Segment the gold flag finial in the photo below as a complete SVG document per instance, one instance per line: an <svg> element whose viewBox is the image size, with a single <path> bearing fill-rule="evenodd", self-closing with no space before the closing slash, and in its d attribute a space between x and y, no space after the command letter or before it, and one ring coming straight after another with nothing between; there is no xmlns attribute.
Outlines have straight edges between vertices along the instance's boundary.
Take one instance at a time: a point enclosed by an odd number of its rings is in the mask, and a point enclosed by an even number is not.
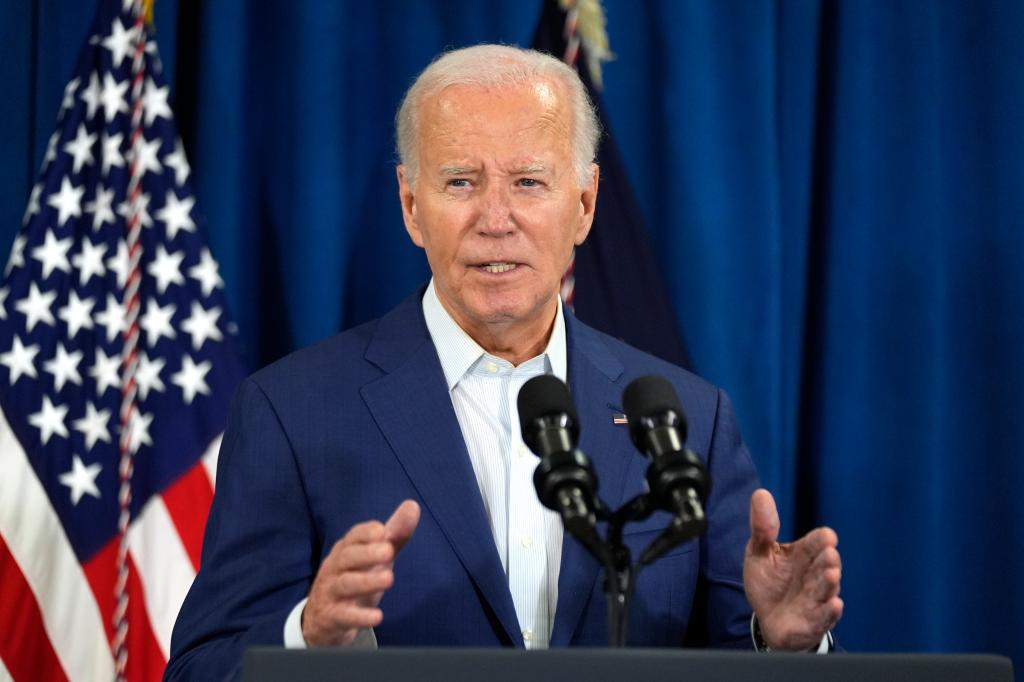
<svg viewBox="0 0 1024 682"><path fill-rule="evenodd" d="M603 85L601 67L602 63L614 59L614 54L610 51L609 40L606 28L606 19L603 7L600 0L559 0L559 4L564 11L576 11L576 30L586 55L586 65L592 81L599 91Z"/></svg>

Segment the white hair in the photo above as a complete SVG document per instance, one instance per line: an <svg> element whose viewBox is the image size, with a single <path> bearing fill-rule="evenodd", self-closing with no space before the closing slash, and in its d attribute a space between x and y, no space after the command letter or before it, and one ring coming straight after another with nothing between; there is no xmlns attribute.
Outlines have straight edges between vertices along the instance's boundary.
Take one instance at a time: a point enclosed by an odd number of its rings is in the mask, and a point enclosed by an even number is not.
<svg viewBox="0 0 1024 682"><path fill-rule="evenodd" d="M417 140L420 106L424 99L454 85L465 85L483 87L506 87L530 83L539 78L554 78L564 84L569 95L572 115L572 137L571 144L578 184L583 187L589 183L600 133L600 125L593 105L575 69L550 55L533 50L494 44L483 44L444 53L434 60L417 78L407 91L395 119L398 160L406 167L406 178L413 187L419 168Z"/></svg>

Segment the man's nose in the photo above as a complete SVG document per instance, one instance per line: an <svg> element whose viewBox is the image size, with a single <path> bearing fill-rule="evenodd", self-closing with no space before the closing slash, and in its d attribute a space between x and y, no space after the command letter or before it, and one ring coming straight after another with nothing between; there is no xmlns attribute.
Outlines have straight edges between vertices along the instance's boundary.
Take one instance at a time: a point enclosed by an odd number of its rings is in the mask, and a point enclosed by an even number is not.
<svg viewBox="0 0 1024 682"><path fill-rule="evenodd" d="M491 182L481 198L482 202L481 213L479 221L479 229L480 233L488 236L499 237L510 235L515 231L516 225L512 213L511 197L508 188L501 182Z"/></svg>

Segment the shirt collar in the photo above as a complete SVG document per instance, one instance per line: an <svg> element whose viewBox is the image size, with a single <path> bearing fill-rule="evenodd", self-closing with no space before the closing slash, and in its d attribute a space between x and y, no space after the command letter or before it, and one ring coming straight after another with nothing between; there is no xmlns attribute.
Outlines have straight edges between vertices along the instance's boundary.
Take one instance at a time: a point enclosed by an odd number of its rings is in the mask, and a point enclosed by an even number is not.
<svg viewBox="0 0 1024 682"><path fill-rule="evenodd" d="M421 302L426 325L437 351L449 390L453 389L470 368L487 352L462 329L443 306L437 296L432 278ZM542 355L546 356L550 372L564 382L567 376L567 359L566 334L561 301L559 296L554 325L547 345Z"/></svg>

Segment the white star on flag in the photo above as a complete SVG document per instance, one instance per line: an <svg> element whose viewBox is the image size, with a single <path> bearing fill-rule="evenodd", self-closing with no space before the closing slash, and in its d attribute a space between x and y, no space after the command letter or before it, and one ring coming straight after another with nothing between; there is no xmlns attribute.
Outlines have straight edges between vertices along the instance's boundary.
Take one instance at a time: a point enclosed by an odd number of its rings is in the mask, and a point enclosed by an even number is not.
<svg viewBox="0 0 1024 682"><path fill-rule="evenodd" d="M15 239L11 249L7 265L6 265L4 274L6 278L15 268L24 266L24 249L26 245L26 238L20 233Z"/></svg>
<svg viewBox="0 0 1024 682"><path fill-rule="evenodd" d="M189 276L199 282L204 296L209 297L215 288L223 286L223 281L219 274L218 265L207 248L202 249L199 263L188 270Z"/></svg>
<svg viewBox="0 0 1024 682"><path fill-rule="evenodd" d="M47 394L42 397L42 405L40 411L28 416L28 423L40 430L40 439L43 445L47 444L51 437L56 435L66 439L69 435L65 423L65 417L69 407L62 405L54 405Z"/></svg>
<svg viewBox="0 0 1024 682"><path fill-rule="evenodd" d="M164 157L164 164L174 170L175 174L175 183L179 186L184 185L189 173L189 166L186 158L181 140L177 138L174 152Z"/></svg>
<svg viewBox="0 0 1024 682"><path fill-rule="evenodd" d="M172 304L165 306L160 306L154 299L150 299L147 303L146 311L139 321L140 326L146 333L148 346L154 347L163 335L169 339L173 339L177 336L174 328L171 324L171 320L175 312L176 307Z"/></svg>
<svg viewBox="0 0 1024 682"><path fill-rule="evenodd" d="M44 244L34 248L32 252L33 258L40 262L42 269L42 277L45 281L55 269L65 272L70 272L71 266L68 259L67 254L72 245L72 241L70 237L58 240L52 230L47 230L44 240Z"/></svg>
<svg viewBox="0 0 1024 682"><path fill-rule="evenodd" d="M108 356L102 348L97 348L93 366L89 370L89 376L96 382L96 395L101 396L110 388L118 388L121 383L120 373L121 359L119 355Z"/></svg>
<svg viewBox="0 0 1024 682"><path fill-rule="evenodd" d="M111 411L107 409L98 410L92 401L87 401L86 406L86 415L73 421L73 428L83 434L87 450L91 450L98 441L111 443L111 436L107 425L110 419Z"/></svg>
<svg viewBox="0 0 1024 682"><path fill-rule="evenodd" d="M106 265L107 269L115 274L118 287L123 288L127 280L128 272L130 266L127 245L123 239L118 241L117 251L106 260Z"/></svg>
<svg viewBox="0 0 1024 682"><path fill-rule="evenodd" d="M95 244L84 238L81 244L81 251L73 256L71 260L74 267L79 273L79 285L86 285L93 276L102 277L106 271L103 260L107 248L105 244Z"/></svg>
<svg viewBox="0 0 1024 682"><path fill-rule="evenodd" d="M103 84L100 95L101 102L104 112L104 116L107 122L112 122L118 113L127 113L128 107L125 97L129 84L127 81L119 82L108 72L104 73Z"/></svg>
<svg viewBox="0 0 1024 682"><path fill-rule="evenodd" d="M50 196L48 200L48 205L58 210L58 218L57 222L58 226L64 226L69 217L73 217L77 218L81 216L81 200L85 191L84 187L75 187L67 176L62 178L61 187L58 193Z"/></svg>
<svg viewBox="0 0 1024 682"><path fill-rule="evenodd" d="M73 157L72 172L78 174L84 165L93 163L93 159L92 148L97 139L97 135L88 133L86 126L80 123L75 139L68 142L64 145L64 151Z"/></svg>
<svg viewBox="0 0 1024 682"><path fill-rule="evenodd" d="M172 113L167 102L169 92L169 88L165 87L157 87L151 79L146 79L145 90L143 97L143 107L147 126L151 126L157 117L171 118Z"/></svg>
<svg viewBox="0 0 1024 682"><path fill-rule="evenodd" d="M165 392L165 386L160 376L166 362L163 358L156 358L151 360L145 352L139 354L139 362L135 377L136 382L138 386L139 395L142 400L146 400L150 391Z"/></svg>
<svg viewBox="0 0 1024 682"><path fill-rule="evenodd" d="M101 103L101 92L100 83L96 72L91 72L88 85L81 91L80 96L82 100L86 105L86 119L93 119L97 110Z"/></svg>
<svg viewBox="0 0 1024 682"><path fill-rule="evenodd" d="M58 341L54 358L44 362L44 370L52 375L56 392L60 392L65 384L69 382L80 386L82 380L78 370L78 366L84 354L79 350L68 352L63 343Z"/></svg>
<svg viewBox="0 0 1024 682"><path fill-rule="evenodd" d="M107 343L112 343L127 327L127 323L124 316L125 312L124 307L115 299L113 294L107 293L107 305L104 310L95 315L96 322L106 328L106 337Z"/></svg>
<svg viewBox="0 0 1024 682"><path fill-rule="evenodd" d="M155 279L158 293L164 294L170 284L184 285L184 276L181 272L180 267L185 255L183 251L169 253L163 244L159 244L154 259L146 268L147 273Z"/></svg>
<svg viewBox="0 0 1024 682"><path fill-rule="evenodd" d="M56 297L56 292L50 291L44 293L40 291L36 283L32 281L27 298L15 302L15 309L25 315L26 319L25 327L30 333L37 323L42 323L52 326L56 323L50 308Z"/></svg>
<svg viewBox="0 0 1024 682"><path fill-rule="evenodd" d="M123 134L119 133L112 135L108 135L104 133L102 139L102 172L105 177L111 167L125 167L125 161L124 156L121 150L121 146L123 139Z"/></svg>
<svg viewBox="0 0 1024 682"><path fill-rule="evenodd" d="M218 341L222 339L222 334L217 325L217 321L222 311L217 307L207 310L197 301L192 301L191 306L191 315L181 323L181 328L191 336L193 350L199 351L207 339Z"/></svg>
<svg viewBox="0 0 1024 682"><path fill-rule="evenodd" d="M85 210L93 214L92 228L98 231L104 224L109 223L113 224L115 220L115 215L112 209L112 205L114 192L101 186L97 186L95 199L85 205Z"/></svg>
<svg viewBox="0 0 1024 682"><path fill-rule="evenodd" d="M126 30L119 19L115 18L112 24L111 33L101 41L101 44L111 52L111 57L114 68L120 67L124 59L131 54L135 37L135 31L134 27ZM109 122L110 117L106 118Z"/></svg>
<svg viewBox="0 0 1024 682"><path fill-rule="evenodd" d="M166 227L168 240L173 240L179 230L195 231L195 224L190 215L195 202L194 198L190 197L180 201L172 189L167 192L165 205L154 215L157 219L163 221Z"/></svg>
<svg viewBox="0 0 1024 682"><path fill-rule="evenodd" d="M58 317L65 322L68 328L68 338L73 339L81 329L92 329L94 325L91 312L95 304L94 300L89 298L81 299L75 290L70 290L67 304L58 310Z"/></svg>
<svg viewBox="0 0 1024 682"><path fill-rule="evenodd" d="M94 481L102 469L101 464L95 463L85 466L80 457L75 453L72 462L72 469L59 477L59 481L70 489L71 503L76 506L86 493L100 500L101 494Z"/></svg>
<svg viewBox="0 0 1024 682"><path fill-rule="evenodd" d="M182 368L171 376L171 382L179 387L183 394L183 399L186 404L191 404L197 394L210 395L210 389L205 380L206 376L212 368L212 363L206 361L196 364L188 354L182 356Z"/></svg>
<svg viewBox="0 0 1024 682"><path fill-rule="evenodd" d="M13 386L22 375L32 378L37 378L37 373L34 362L35 357L41 349L37 343L26 347L18 336L13 336L11 349L4 353L0 354L0 363L8 368L9 374L9 383Z"/></svg>

